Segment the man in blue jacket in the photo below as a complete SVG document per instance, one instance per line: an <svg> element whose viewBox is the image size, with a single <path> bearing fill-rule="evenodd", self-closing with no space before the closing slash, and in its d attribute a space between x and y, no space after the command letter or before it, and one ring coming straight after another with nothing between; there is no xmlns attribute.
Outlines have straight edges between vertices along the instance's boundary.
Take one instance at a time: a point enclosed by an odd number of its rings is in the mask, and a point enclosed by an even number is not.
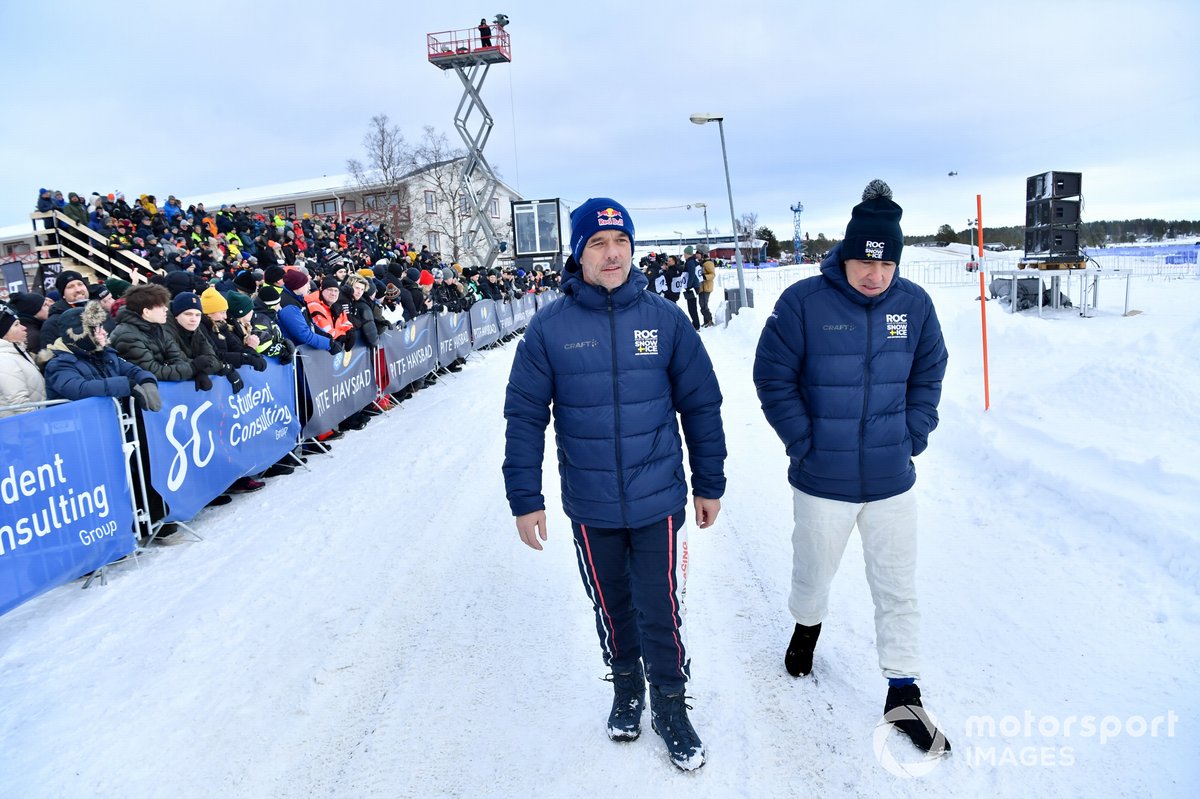
<svg viewBox="0 0 1200 799"><path fill-rule="evenodd" d="M646 276L631 270L634 227L628 212L615 200L594 197L571 213L572 249L561 283L563 297L538 313L529 324L515 356L506 393L506 453L503 469L508 500L522 541L536 551L547 538L545 503L541 488L545 433L553 405L564 511L571 521L580 571L593 606L605 664L613 671L614 699L608 722L608 737L619 742L638 738L648 676L653 729L664 738L672 762L684 771L701 767L705 751L687 716L684 691L691 667L683 630L683 601L688 561L685 515L687 492L678 419L687 440L697 526L707 528L716 520L725 488L723 465L726 454L720 411L722 398L712 364L696 332L676 305L645 289Z"/></svg>
<svg viewBox="0 0 1200 799"><path fill-rule="evenodd" d="M785 667L795 677L811 672L813 653L827 611L830 587L853 527L859 527L874 604L879 664L889 684L884 716L925 752L948 753L950 745L923 711L916 681L919 671L916 559L917 519L913 458L921 453L938 421L937 409L948 356L931 298L921 287L895 274L902 252L901 211L886 183L872 180L854 210L844 239L821 264L821 275L799 281L784 291L767 321L758 344L753 374L764 415L782 440L790 460L788 476L794 497L793 577L789 608L797 623L785 657Z"/></svg>

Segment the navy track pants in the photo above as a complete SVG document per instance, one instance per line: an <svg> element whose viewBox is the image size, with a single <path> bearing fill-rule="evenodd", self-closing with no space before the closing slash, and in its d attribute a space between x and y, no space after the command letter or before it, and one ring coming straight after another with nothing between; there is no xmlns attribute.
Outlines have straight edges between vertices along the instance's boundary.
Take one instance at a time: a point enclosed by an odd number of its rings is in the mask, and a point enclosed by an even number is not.
<svg viewBox="0 0 1200 799"><path fill-rule="evenodd" d="M685 512L681 511L659 522L639 528L598 528L572 522L577 558L584 585L593 604L605 664L615 673L627 672L642 658L649 683L668 693L681 691L690 675L690 660L687 652L684 625L684 609L688 556Z"/></svg>

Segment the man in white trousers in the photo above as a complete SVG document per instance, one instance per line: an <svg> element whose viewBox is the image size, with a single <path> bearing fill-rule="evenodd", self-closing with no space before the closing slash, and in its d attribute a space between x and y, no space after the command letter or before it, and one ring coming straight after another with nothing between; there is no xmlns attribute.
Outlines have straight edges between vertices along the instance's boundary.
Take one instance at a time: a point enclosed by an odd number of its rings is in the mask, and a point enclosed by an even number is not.
<svg viewBox="0 0 1200 799"><path fill-rule="evenodd" d="M829 589L854 526L862 537L867 577L875 607L876 640L880 667L888 683L884 716L925 752L948 753L951 747L923 710L919 687L919 617L916 595L917 517L913 458L923 451L938 420L937 409L948 356L932 300L922 288L896 274L902 251L901 210L887 184L875 179L865 188L862 202L853 209L844 240L822 262L819 275L797 282L782 293L760 336L753 373L764 415L782 440L790 460L788 476L794 495L793 582L789 604L796 625L784 659L788 672L797 678L811 673L814 648L828 612Z"/></svg>

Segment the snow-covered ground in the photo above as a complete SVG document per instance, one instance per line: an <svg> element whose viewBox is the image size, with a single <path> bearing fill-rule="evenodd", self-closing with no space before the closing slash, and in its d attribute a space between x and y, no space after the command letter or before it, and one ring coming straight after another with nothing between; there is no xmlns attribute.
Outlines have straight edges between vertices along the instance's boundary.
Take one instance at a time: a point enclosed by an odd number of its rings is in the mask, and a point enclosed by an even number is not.
<svg viewBox="0 0 1200 799"><path fill-rule="evenodd" d="M113 571L106 587L63 586L0 618L0 797L272 797L394 797L1195 796L1200 794L1200 694L1195 683L1200 652L1200 369L1200 280L1135 279L1136 316L1123 317L1123 290L1106 289L1096 317L1010 315L988 302L992 410L984 412L978 307L971 287L932 286L951 353L939 428L918 463L922 518L923 692L956 748L921 777L880 765L875 733L885 691L873 647L873 613L856 538L845 556L811 678L792 680L781 665L792 622L788 614L791 500L782 448L761 416L750 377L753 348L778 288L762 277L755 308L704 334L725 394L729 489L716 527L691 533L688 621L693 660L693 718L710 758L697 774L679 773L650 729L635 744L613 745L603 732L610 692L553 481L548 550L537 553L518 543L501 488L503 390L515 344L489 354L341 442L296 474L197 518L204 541L161 547ZM894 736L882 738L883 760L927 771L912 746Z"/></svg>

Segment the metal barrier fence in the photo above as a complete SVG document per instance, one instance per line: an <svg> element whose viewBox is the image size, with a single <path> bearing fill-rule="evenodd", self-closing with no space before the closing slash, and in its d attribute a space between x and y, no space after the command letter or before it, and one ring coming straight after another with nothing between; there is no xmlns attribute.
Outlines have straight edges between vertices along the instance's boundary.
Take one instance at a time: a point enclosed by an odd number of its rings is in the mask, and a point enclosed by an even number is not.
<svg viewBox="0 0 1200 799"><path fill-rule="evenodd" d="M358 346L337 355L302 347L291 365L270 360L263 371L240 367L241 384L237 392L224 380L201 392L190 381L158 383L162 406L158 411L132 411L128 398L92 397L67 402L61 400L0 407L0 421L0 614L44 591L91 572L103 576L104 566L135 551L139 540L149 543L170 523L202 540L186 523L242 477L258 474L287 458L300 465L296 449L306 442L317 446L322 435L352 415L436 371L509 338L524 329L537 310L558 298L556 291L502 301L480 300L468 312L422 315L380 335L377 347Z"/></svg>
<svg viewBox="0 0 1200 799"><path fill-rule="evenodd" d="M1134 277L1156 279L1200 278L1200 263L1175 263L1176 257L1169 255L1137 256L1133 255L1094 255L1091 259L1101 270L1100 279L1123 278L1130 274ZM978 286L978 272L967 270L965 261L904 261L899 269L901 275L923 286L965 287ZM779 293L798 280L819 274L819 266L814 264L764 268L744 271L747 288L755 288L757 292ZM717 284L720 289L738 287L737 271L732 268L718 269ZM1014 269L1018 260L997 258L983 260L982 267L985 272L995 268Z"/></svg>

